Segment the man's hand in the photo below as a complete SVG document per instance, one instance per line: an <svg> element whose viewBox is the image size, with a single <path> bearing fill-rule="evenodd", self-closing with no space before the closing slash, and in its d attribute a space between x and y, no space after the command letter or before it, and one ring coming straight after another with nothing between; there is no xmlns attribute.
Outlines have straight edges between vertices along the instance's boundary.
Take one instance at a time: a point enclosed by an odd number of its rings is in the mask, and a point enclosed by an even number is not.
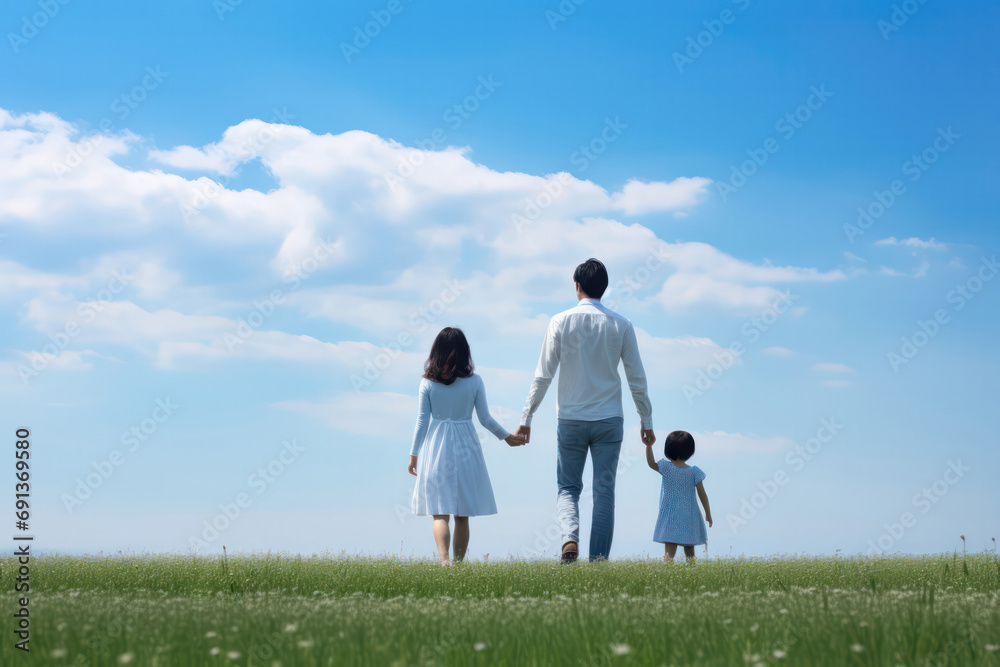
<svg viewBox="0 0 1000 667"><path fill-rule="evenodd" d="M530 426L520 425L513 435L518 436L522 436L524 440L524 444L528 444L530 441Z"/></svg>
<svg viewBox="0 0 1000 667"><path fill-rule="evenodd" d="M417 474L416 470L418 457L411 454L408 468L408 472L412 475L416 476Z"/></svg>
<svg viewBox="0 0 1000 667"><path fill-rule="evenodd" d="M505 442L512 447L520 446L526 443L524 436L516 434L511 434L505 438Z"/></svg>
<svg viewBox="0 0 1000 667"><path fill-rule="evenodd" d="M656 438L654 433L652 429L647 430L640 428L641 435L641 439L643 443L647 446L651 446L656 442Z"/></svg>

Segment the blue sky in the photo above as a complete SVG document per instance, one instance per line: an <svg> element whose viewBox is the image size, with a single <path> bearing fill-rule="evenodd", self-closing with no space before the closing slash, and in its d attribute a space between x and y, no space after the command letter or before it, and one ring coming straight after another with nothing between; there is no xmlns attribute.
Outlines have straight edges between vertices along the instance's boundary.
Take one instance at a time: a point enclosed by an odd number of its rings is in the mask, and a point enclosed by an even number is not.
<svg viewBox="0 0 1000 667"><path fill-rule="evenodd" d="M995 279L1000 51L994 41L1000 10L975 3L645 3L632 5L507 3L501 8L456 3L374 2L347 5L201 2L152 7L120 2L8 2L2 10L0 113L0 386L8 427L33 430L33 526L40 547L70 551L259 549L431 555L430 521L406 515L413 480L405 472L422 360L440 326L465 328L496 418L515 429L549 316L573 305L572 268L590 255L604 259L613 275L606 301L638 327L659 439L675 428L694 432L717 525L710 530L709 554L920 552L982 547L998 534L993 423L1000 281ZM535 419L531 446L512 450L481 432L501 514L473 521L472 554L554 555L555 392ZM619 477L616 554L651 554L659 478L644 466L635 410L625 391L627 434Z"/></svg>

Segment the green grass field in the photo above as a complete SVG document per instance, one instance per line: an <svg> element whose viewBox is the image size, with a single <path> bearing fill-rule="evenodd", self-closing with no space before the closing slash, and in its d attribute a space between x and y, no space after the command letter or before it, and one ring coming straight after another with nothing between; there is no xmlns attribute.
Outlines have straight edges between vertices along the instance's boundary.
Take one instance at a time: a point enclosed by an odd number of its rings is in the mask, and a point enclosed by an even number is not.
<svg viewBox="0 0 1000 667"><path fill-rule="evenodd" d="M1000 665L1000 560L992 553L914 557L722 559L670 565L654 560L624 560L567 566L541 561L470 562L446 569L432 562L388 559L251 555L221 559L162 555L89 558L51 556L32 560L31 654L15 651L12 612L16 607L12 558L0 559L5 626L0 664L131 665L632 665Z"/></svg>

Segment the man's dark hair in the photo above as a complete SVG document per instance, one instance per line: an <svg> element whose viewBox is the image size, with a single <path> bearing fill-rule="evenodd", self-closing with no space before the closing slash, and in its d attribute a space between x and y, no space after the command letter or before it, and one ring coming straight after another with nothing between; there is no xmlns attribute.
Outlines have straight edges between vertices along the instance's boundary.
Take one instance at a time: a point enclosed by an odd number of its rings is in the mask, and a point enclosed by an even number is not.
<svg viewBox="0 0 1000 667"><path fill-rule="evenodd" d="M580 284L580 288L590 298L600 299L604 293L609 283L608 273L604 264L595 258L591 258L576 267L573 277L575 282Z"/></svg>
<svg viewBox="0 0 1000 667"><path fill-rule="evenodd" d="M461 329L445 326L434 340L429 356L424 366L425 372L423 377L432 381L447 385L451 384L458 378L470 377L474 371L474 365L472 360L470 347L464 334Z"/></svg>
<svg viewBox="0 0 1000 667"><path fill-rule="evenodd" d="M672 460L687 460L695 453L695 442L693 437L689 432L677 430L670 433L666 438L664 446L664 453L667 459Z"/></svg>

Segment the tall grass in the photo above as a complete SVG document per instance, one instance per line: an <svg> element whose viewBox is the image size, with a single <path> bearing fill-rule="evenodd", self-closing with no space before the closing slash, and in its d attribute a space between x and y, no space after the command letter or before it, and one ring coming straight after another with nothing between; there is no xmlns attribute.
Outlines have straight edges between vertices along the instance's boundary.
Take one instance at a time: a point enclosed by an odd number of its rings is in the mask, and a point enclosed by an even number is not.
<svg viewBox="0 0 1000 667"><path fill-rule="evenodd" d="M789 558L704 560L692 565L637 559L567 566L541 561L470 562L446 570L435 563L391 558L302 558L265 553L222 558L146 555L88 558L46 556L34 560L32 575L32 662L43 664L242 665L371 665L476 664L539 665L624 664L1000 665L1000 586L1000 561L992 554L870 558ZM0 560L4 609L14 608L12 559ZM24 660L8 638L0 651L3 666Z"/></svg>

